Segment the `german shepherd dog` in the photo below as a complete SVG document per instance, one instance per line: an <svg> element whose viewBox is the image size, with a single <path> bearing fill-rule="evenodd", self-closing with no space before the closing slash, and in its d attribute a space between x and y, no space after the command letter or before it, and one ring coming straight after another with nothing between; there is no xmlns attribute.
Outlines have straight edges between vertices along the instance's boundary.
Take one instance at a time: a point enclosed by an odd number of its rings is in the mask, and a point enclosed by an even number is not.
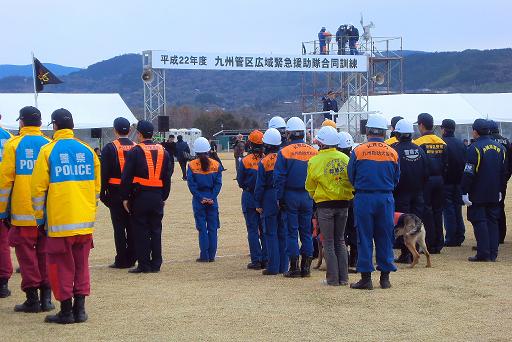
<svg viewBox="0 0 512 342"><path fill-rule="evenodd" d="M413 256L413 261L409 268L413 268L419 261L420 255L416 248L416 243L418 243L420 248L426 256L427 260L426 268L431 268L431 261L430 254L427 249L425 241L426 232L423 223L420 218L413 214L403 214L399 219L394 229L395 239L402 235L405 244Z"/></svg>

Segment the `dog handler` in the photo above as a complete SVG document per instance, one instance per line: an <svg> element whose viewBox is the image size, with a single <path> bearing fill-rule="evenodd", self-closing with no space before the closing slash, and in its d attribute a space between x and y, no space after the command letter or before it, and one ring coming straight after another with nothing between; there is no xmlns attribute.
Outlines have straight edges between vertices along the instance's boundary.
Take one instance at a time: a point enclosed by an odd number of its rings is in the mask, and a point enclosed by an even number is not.
<svg viewBox="0 0 512 342"><path fill-rule="evenodd" d="M0 219L10 219L9 244L14 247L19 264L22 278L21 288L26 294L26 300L23 304L15 306L14 310L18 312L36 312L53 310L54 306L51 302L51 292L47 273L45 248L47 237L41 222L36 222L30 194L30 184L35 162L40 152L41 147L47 144L51 140L43 135L40 129L41 123L41 112L35 107L28 106L20 109L19 116L20 134L7 142L4 149L3 160L0 169L0 193L5 194L8 201L0 201ZM38 288L40 292L38 296Z"/></svg>
<svg viewBox="0 0 512 342"><path fill-rule="evenodd" d="M85 309L85 296L90 295L90 281L88 260L90 250L93 246L92 236L100 190L100 163L98 157L91 148L74 137L73 129L74 125L71 113L65 109L58 109L52 113L51 119L55 133L52 142L42 147L35 165L31 183L32 201L36 218L41 225L45 221L48 236L47 245L47 264L50 283L55 297L61 304L60 312L46 317L45 322L65 324L85 322L88 318ZM71 302L74 295L74 303Z"/></svg>
<svg viewBox="0 0 512 342"><path fill-rule="evenodd" d="M353 188L348 179L347 168L349 157L336 150L340 138L336 130L330 126L325 126L320 129L316 138L320 147L319 154L309 159L307 177L305 187L316 204L319 227L324 239L323 245L327 267L326 280L322 283L333 286L348 285L348 270L347 251L344 239L345 229L350 201L353 197Z"/></svg>
<svg viewBox="0 0 512 342"><path fill-rule="evenodd" d="M350 285L353 289L373 289L371 274L374 270L373 261L373 242L375 242L376 256L378 267L381 272L380 281L381 288L385 289L391 287L389 279L389 273L396 270L393 253L394 203L392 192L398 183L400 173L398 155L391 147L384 143L384 139L387 128L386 119L381 115L375 114L369 116L366 128L368 138L367 142L356 147L351 155L348 170L349 178L356 191L354 202L354 211L358 237L358 252L357 271L361 273L362 279L358 282Z"/></svg>
<svg viewBox="0 0 512 342"><path fill-rule="evenodd" d="M254 194L257 207L256 209L263 219L264 232L266 245L267 245L268 261L267 269L262 271L263 275L273 275L286 272L288 265L288 259L286 255L286 230L287 228L279 218L279 208L277 204L276 192L273 186L273 176L274 168L281 142L281 136L279 131L274 128L269 128L265 133L263 137L263 141L265 148L265 157L259 162L258 171Z"/></svg>
<svg viewBox="0 0 512 342"><path fill-rule="evenodd" d="M499 203L503 195L501 192L506 182L505 148L490 137L490 126L488 120L478 119L473 124L473 137L477 140L467 149L466 162L461 185L463 201L468 208L467 213L468 220L472 223L477 244L477 255L467 259L471 262L477 262L496 261L499 243L499 230L498 226L499 212Z"/></svg>
<svg viewBox="0 0 512 342"><path fill-rule="evenodd" d="M194 141L194 150L198 158L193 160L188 164L187 177L187 183L190 191L193 197L192 201L192 205L196 227L199 237L200 257L195 261L200 262L214 262L217 249L217 233L219 226L219 220L218 203L217 198L222 186L222 172L220 164L215 160L207 156L210 149L210 144L206 138L200 137Z"/></svg>
<svg viewBox="0 0 512 342"><path fill-rule="evenodd" d="M13 272L12 264L8 239L9 225L8 219L0 219L0 298L7 298L11 293L8 287L8 282ZM11 133L0 126L0 163L2 160L2 156L5 143L12 137ZM9 199L9 190L5 191L0 190L0 206L3 202L7 203ZM0 114L0 121L2 117Z"/></svg>
<svg viewBox="0 0 512 342"><path fill-rule="evenodd" d="M292 278L301 277L309 277L313 253L312 232L311 225L313 202L305 188L305 182L307 174L307 164L310 158L318 154L318 151L304 142L306 128L304 123L299 117L293 117L288 120L286 129L290 137L290 143L279 151L274 169L274 186L276 190L276 196L281 210L285 209L288 222L287 245L287 254L290 259L290 270L283 275ZM300 234L301 246L299 250L298 235ZM300 255L302 256L300 269L298 260Z"/></svg>

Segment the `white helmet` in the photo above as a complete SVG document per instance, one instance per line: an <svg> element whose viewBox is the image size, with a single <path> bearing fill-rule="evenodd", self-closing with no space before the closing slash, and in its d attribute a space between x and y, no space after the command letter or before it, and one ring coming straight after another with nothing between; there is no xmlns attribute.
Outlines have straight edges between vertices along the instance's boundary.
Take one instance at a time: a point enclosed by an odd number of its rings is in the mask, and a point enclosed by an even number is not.
<svg viewBox="0 0 512 342"><path fill-rule="evenodd" d="M210 151L211 147L209 142L206 138L202 137L198 137L194 142L194 145L193 145L195 153L205 153Z"/></svg>
<svg viewBox="0 0 512 342"><path fill-rule="evenodd" d="M339 141L340 137L339 139L338 132L333 127L329 126L323 126L318 132L316 138L316 140L320 143L324 145L330 146L334 146L338 145Z"/></svg>
<svg viewBox="0 0 512 342"><path fill-rule="evenodd" d="M379 114L373 114L369 115L368 120L366 126L368 128L372 128L386 130L388 129L387 121L385 117Z"/></svg>
<svg viewBox="0 0 512 342"><path fill-rule="evenodd" d="M263 143L269 145L279 146L281 143L281 135L279 131L275 128L270 128L264 133L263 138Z"/></svg>
<svg viewBox="0 0 512 342"><path fill-rule="evenodd" d="M295 131L305 131L306 129L306 127L303 121L298 117L292 117L287 121L286 126L286 131L290 131L288 132Z"/></svg>
<svg viewBox="0 0 512 342"><path fill-rule="evenodd" d="M410 134L414 133L414 128L412 123L404 119L400 119L395 126L395 132L405 134Z"/></svg>
<svg viewBox="0 0 512 342"><path fill-rule="evenodd" d="M342 149L351 148L354 144L353 138L352 137L349 133L345 132L341 132L339 133L338 133L340 140L338 147Z"/></svg>
<svg viewBox="0 0 512 342"><path fill-rule="evenodd" d="M273 116L268 123L268 128L276 128L274 129L286 128L286 123L284 119L282 117L278 116Z"/></svg>

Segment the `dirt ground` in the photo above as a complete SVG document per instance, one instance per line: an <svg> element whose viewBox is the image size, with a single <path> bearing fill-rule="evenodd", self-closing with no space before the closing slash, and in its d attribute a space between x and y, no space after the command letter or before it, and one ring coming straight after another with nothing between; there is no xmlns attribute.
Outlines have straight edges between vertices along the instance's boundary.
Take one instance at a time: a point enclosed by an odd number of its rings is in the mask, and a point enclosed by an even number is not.
<svg viewBox="0 0 512 342"><path fill-rule="evenodd" d="M510 236L501 248L497 263L468 263L465 258L473 254L470 247L475 244L471 226L467 225L467 238L462 248L444 248L441 255L433 255L433 269L419 267L411 270L402 266L391 278L393 286L390 290L358 291L343 287L325 287L320 284L326 273L315 270L309 279L286 279L281 276L264 277L257 271L247 270L248 252L245 227L240 207L240 192L234 180L234 161L225 155L224 185L220 197L219 257L215 263L199 264L194 261L198 254L198 244L191 207L191 196L184 181L180 179L178 167L173 178L171 197L167 202L164 220L163 243L164 266L159 274L130 275L126 270L112 270L106 266L113 261L114 251L113 235L108 210L100 205L95 234L95 247L90 256L92 293L87 301L88 323L65 326L43 324L44 314L19 314L11 309L25 298L19 287L20 275L15 273L10 283L12 297L0 300L0 341L76 341L109 340L124 341L147 340L151 341L244 340L407 340L438 341L451 340L494 341L511 340L512 314L512 256ZM357 280L359 275L350 275L351 282ZM418 266L426 265L423 257Z"/></svg>

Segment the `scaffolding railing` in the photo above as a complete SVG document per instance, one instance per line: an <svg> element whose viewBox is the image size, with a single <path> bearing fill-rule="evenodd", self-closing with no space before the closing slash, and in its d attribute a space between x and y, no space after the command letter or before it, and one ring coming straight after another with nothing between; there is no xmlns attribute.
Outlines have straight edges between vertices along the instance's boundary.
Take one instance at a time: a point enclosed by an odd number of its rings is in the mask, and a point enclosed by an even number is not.
<svg viewBox="0 0 512 342"><path fill-rule="evenodd" d="M402 58L401 52L403 48L403 44L402 37L372 37L366 38L363 36L345 36L346 42L344 47L335 40L335 35L331 35L332 38L326 42L326 53L321 53L320 48L320 40L315 40L302 42L302 54L305 55L332 54L330 55L348 55L352 54L367 55L371 57L392 58ZM355 48L358 53L351 53L349 42L351 38L358 38Z"/></svg>

